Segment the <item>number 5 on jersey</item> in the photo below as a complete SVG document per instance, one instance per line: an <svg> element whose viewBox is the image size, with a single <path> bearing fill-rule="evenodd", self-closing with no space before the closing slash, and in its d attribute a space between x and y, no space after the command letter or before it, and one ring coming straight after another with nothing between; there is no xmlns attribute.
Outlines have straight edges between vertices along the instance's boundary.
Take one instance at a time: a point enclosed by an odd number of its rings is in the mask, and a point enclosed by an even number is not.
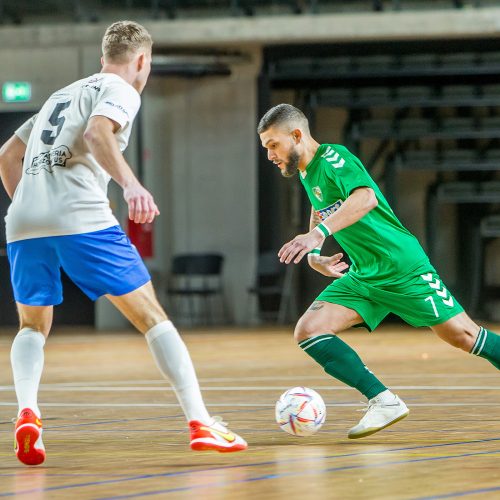
<svg viewBox="0 0 500 500"><path fill-rule="evenodd" d="M71 100L66 102L61 103L57 103L51 115L50 114L49 122L53 127L57 127L57 131L49 130L43 130L41 135L41 139L44 144L49 145L53 145L57 137L60 133L62 128L65 121L65 117L60 115L64 110L70 106Z"/></svg>

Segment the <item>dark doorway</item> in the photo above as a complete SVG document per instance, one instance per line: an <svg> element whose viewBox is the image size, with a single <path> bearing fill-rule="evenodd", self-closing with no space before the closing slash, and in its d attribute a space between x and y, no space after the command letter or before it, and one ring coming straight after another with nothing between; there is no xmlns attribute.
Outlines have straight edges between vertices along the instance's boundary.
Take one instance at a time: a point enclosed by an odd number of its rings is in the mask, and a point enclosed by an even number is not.
<svg viewBox="0 0 500 500"><path fill-rule="evenodd" d="M6 251L6 238L3 223L10 201L4 189L0 188L0 218L2 225L0 232L0 326L16 325L18 321L16 309L11 287L9 266ZM56 308L54 312L55 322L59 324L77 324L94 325L94 303L85 296L69 279L63 272L62 279L64 294L64 303ZM0 117L0 144L3 144L22 123L34 114L31 112L1 112Z"/></svg>

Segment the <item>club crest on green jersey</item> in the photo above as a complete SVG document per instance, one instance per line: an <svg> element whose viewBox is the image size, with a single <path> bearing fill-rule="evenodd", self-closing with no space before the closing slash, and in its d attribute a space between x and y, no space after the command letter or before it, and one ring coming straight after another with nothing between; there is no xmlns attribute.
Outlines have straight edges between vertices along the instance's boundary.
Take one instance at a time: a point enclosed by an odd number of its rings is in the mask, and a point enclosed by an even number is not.
<svg viewBox="0 0 500 500"><path fill-rule="evenodd" d="M323 201L323 195L321 190L319 186L316 186L312 188L312 191L316 198L321 202Z"/></svg>

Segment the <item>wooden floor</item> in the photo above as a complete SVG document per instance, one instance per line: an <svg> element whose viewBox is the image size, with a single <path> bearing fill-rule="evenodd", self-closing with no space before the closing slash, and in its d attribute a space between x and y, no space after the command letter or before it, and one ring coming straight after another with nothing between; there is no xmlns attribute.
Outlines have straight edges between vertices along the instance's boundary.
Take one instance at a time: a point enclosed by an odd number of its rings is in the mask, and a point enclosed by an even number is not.
<svg viewBox="0 0 500 500"><path fill-rule="evenodd" d="M346 432L362 415L361 397L355 391L329 378L293 342L290 330L190 331L183 335L192 355L211 414L220 415L250 442L248 451L236 454L197 453L189 450L187 428L172 391L159 376L142 336L132 333L102 335L80 330L55 332L46 345L45 369L40 392L40 404L45 425L44 439L48 457L43 467L29 468L18 463L12 450L12 418L17 414L9 361L11 335L0 336L0 496L28 499L101 499L158 498L216 500L262 499L429 499L464 497L500 499L500 374L486 361L454 350L426 331L390 325L372 334L361 331L348 332L341 337L356 348L368 366L410 406L410 416L394 426L363 440L347 440ZM274 422L274 402L285 389L298 385L306 385L320 392L327 403L327 420L322 430L311 438L296 438L282 432Z"/></svg>

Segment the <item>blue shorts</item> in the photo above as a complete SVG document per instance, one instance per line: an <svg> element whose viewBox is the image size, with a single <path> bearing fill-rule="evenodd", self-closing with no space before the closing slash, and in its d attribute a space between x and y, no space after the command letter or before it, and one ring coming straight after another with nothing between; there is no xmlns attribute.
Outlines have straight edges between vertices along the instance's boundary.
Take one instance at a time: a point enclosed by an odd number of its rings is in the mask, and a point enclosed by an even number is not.
<svg viewBox="0 0 500 500"><path fill-rule="evenodd" d="M88 233L27 239L9 243L7 249L11 272L11 279L15 300L22 304L34 306L60 305L63 299L60 271L61 267L73 282L93 301L106 294L119 296L130 292L147 283L151 278L140 256L120 226L115 226L102 230Z"/></svg>

